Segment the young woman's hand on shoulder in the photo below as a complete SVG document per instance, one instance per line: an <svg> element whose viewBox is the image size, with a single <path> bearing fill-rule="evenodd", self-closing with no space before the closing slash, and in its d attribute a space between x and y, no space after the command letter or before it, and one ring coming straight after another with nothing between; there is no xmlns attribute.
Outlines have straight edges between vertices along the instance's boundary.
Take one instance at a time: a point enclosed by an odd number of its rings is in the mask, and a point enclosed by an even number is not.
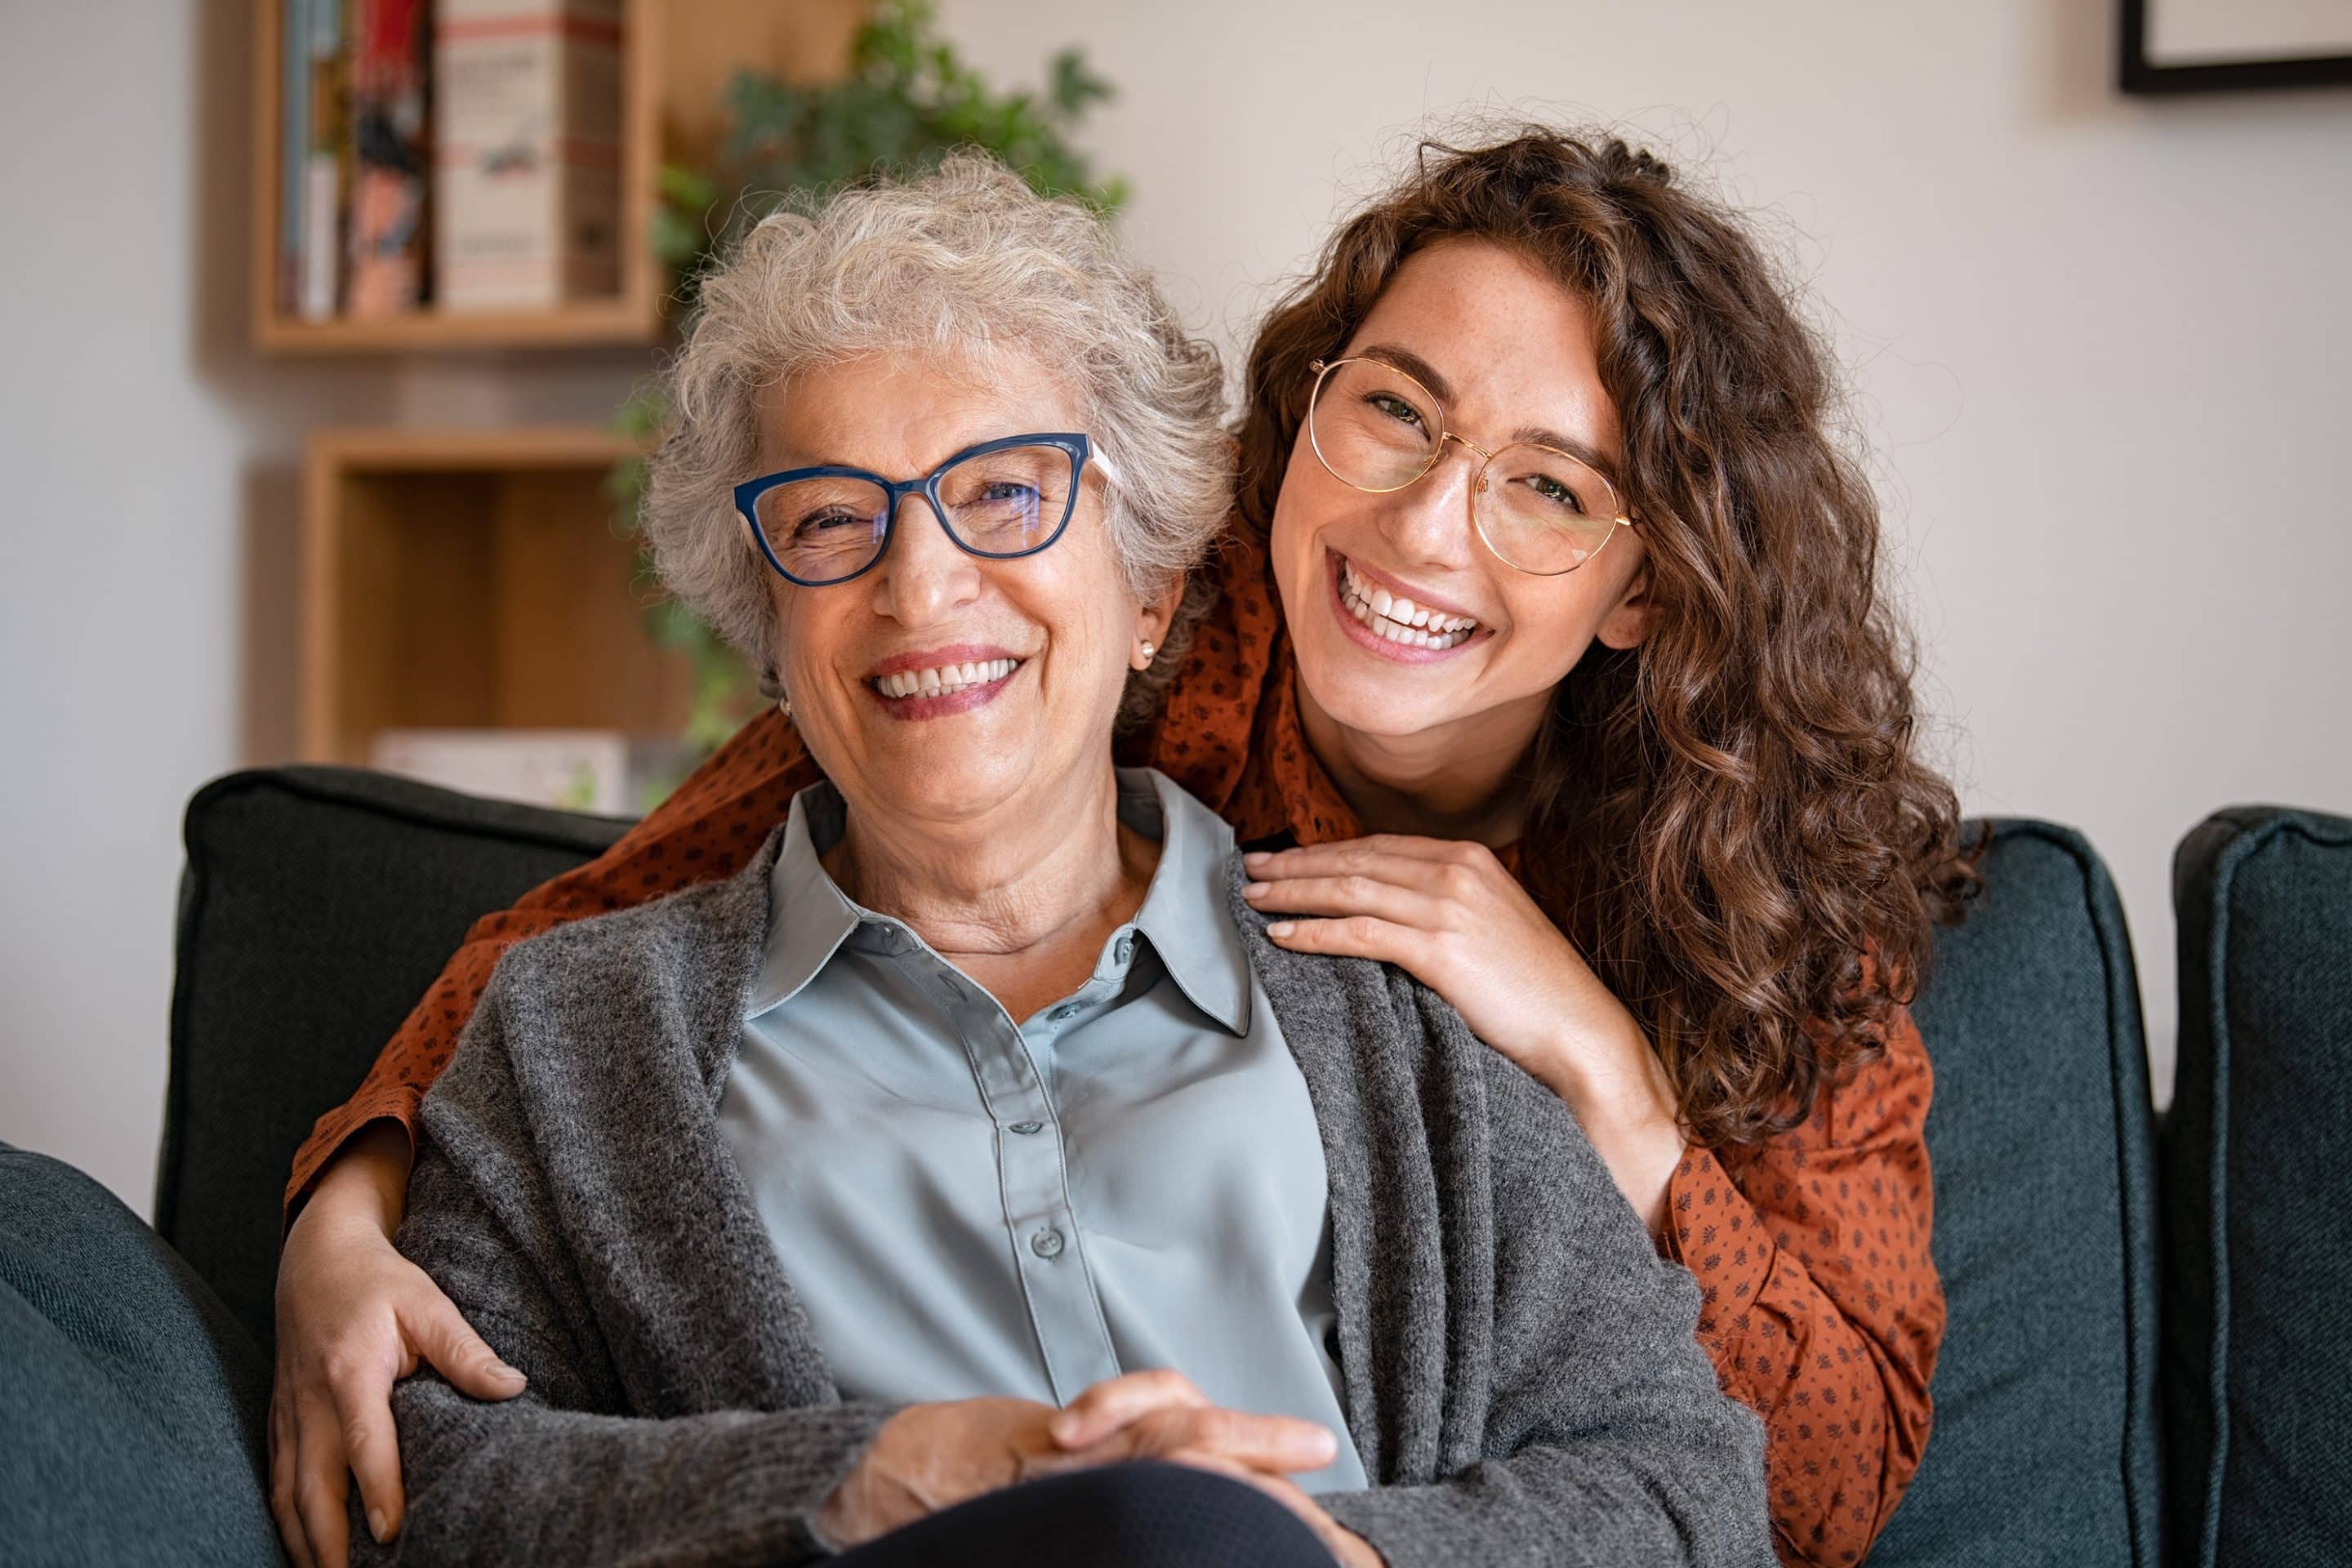
<svg viewBox="0 0 2352 1568"><path fill-rule="evenodd" d="M1611 992L1490 849L1473 842L1381 834L1356 840L1247 855L1247 900L1263 913L1312 918L1278 920L1267 929L1270 939L1290 951L1370 959L1396 964L1445 998L1482 1040L1559 1095L1572 1109L1635 1210L1654 1233L1663 1221L1667 1184L1684 1149L1670 1082L1639 1021Z"/></svg>

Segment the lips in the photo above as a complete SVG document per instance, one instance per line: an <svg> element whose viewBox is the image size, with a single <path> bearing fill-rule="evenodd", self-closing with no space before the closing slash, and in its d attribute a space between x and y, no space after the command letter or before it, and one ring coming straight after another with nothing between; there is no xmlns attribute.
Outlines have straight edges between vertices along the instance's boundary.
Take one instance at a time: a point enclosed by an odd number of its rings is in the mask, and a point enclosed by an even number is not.
<svg viewBox="0 0 2352 1568"><path fill-rule="evenodd" d="M1344 556L1339 556L1338 586L1339 600L1346 612L1375 637L1402 647L1440 652L1456 647L1484 628L1472 617L1431 609L1370 579Z"/></svg>
<svg viewBox="0 0 2352 1568"><path fill-rule="evenodd" d="M1008 657L992 659L959 662L899 671L873 678L874 688L884 697L895 699L950 695L970 688L988 684L1010 676L1024 662Z"/></svg>
<svg viewBox="0 0 2352 1568"><path fill-rule="evenodd" d="M863 682L887 715L899 720L931 720L970 711L993 701L1029 660L997 645L966 644L898 653L880 661Z"/></svg>

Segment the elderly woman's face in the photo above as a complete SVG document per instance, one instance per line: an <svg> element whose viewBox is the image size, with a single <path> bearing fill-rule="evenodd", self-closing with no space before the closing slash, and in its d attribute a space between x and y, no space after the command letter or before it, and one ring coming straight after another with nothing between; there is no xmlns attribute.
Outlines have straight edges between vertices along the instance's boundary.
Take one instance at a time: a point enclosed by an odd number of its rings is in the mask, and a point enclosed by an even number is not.
<svg viewBox="0 0 2352 1568"><path fill-rule="evenodd" d="M957 547L919 495L903 501L887 553L865 576L815 589L772 578L781 676L801 737L854 809L886 809L895 816L969 821L1009 806L1050 814L1106 774L1112 725L1139 638L1155 637L1165 620L1136 601L1118 565L1105 521L1102 478L1089 463L1069 523L1055 544L1015 560L978 559ZM763 471L821 465L854 466L898 481L923 476L966 447L1007 436L1081 429L1067 392L1034 363L1008 355L951 374L916 357L872 356L796 376L761 400ZM911 674L919 684L913 695L885 695L884 677L895 693ZM1010 661L1011 672L998 677L987 667ZM939 671L945 693L921 677Z"/></svg>

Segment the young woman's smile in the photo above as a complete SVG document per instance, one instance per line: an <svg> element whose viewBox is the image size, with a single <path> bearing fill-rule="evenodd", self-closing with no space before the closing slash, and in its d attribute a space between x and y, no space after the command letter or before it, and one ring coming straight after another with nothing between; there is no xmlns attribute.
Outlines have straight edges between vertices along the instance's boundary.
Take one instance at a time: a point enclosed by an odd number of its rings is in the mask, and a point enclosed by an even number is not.
<svg viewBox="0 0 2352 1568"><path fill-rule="evenodd" d="M1325 546L1328 599L1343 631L1370 652L1405 663L1424 663L1461 655L1474 642L1494 635L1472 615L1438 602L1429 591L1415 587L1369 564L1349 559Z"/></svg>

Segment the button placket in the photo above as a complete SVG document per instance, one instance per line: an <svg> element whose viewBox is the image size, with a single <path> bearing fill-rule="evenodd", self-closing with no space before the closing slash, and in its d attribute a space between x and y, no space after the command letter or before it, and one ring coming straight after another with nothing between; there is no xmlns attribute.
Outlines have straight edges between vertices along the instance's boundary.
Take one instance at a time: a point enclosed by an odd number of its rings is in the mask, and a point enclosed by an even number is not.
<svg viewBox="0 0 2352 1568"><path fill-rule="evenodd" d="M1052 1030L1041 1026L1034 1042L986 995L952 973L941 976L950 997L947 1010L962 1041L987 1110L1003 1134L995 1140L1003 1211L1014 1246L1013 1258L1048 1380L1061 1402L1119 1371L1068 1201L1062 1141L1039 1051L1050 1051Z"/></svg>

